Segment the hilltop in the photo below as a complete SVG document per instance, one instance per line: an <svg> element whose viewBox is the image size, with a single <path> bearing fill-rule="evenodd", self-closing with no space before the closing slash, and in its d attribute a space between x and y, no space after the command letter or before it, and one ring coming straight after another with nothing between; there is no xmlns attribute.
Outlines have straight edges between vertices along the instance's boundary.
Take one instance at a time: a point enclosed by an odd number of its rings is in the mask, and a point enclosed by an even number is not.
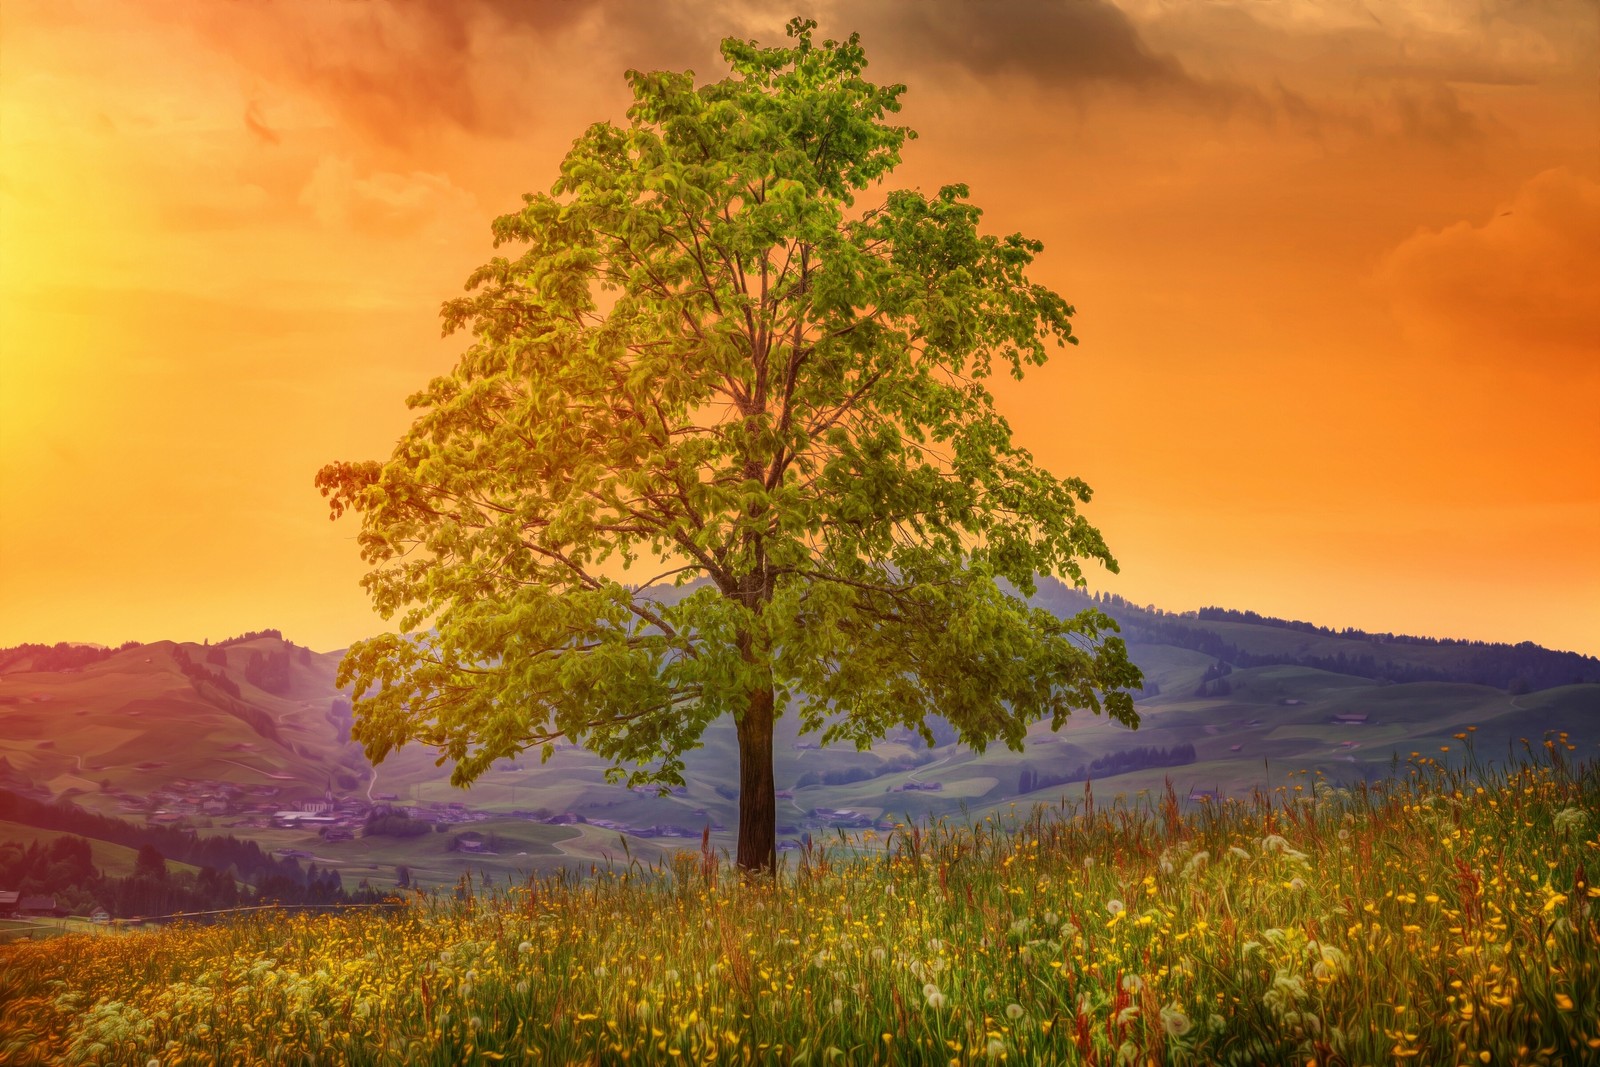
<svg viewBox="0 0 1600 1067"><path fill-rule="evenodd" d="M714 848L727 846L737 822L736 749L731 722L712 723L687 763L686 785L663 796L606 782L603 762L579 748L561 747L542 765L535 753L499 763L469 790L455 790L430 751L408 746L374 769L349 739L350 705L333 684L340 653L313 653L269 629L213 645L163 641L114 649L34 645L0 651L0 788L38 802L58 800L133 824L247 838L279 856L316 862L354 881L391 885L402 875L429 884L449 883L468 869L499 875L638 857L651 861L698 842L708 828ZM1225 609L1175 614L1083 594L1044 579L1034 603L1061 614L1092 605L1116 617L1146 678L1137 732L1081 712L1058 733L1036 724L1024 750L967 751L937 719L934 749L908 731L895 732L868 751L819 747L789 716L779 720L776 741L780 847L793 850L809 837L961 812L979 814L1080 796L1090 780L1098 797L1159 792L1170 779L1185 804L1247 795L1297 769L1346 783L1385 777L1413 752L1461 751L1458 736L1471 729L1480 755L1498 760L1552 730L1565 732L1585 756L1600 742L1600 659L1539 648L1340 631Z"/></svg>

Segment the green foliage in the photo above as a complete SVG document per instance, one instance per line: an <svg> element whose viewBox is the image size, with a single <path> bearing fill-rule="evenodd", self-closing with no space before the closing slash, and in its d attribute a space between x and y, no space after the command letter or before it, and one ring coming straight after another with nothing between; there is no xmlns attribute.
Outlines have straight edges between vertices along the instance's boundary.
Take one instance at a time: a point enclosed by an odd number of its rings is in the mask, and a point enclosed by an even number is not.
<svg viewBox="0 0 1600 1067"><path fill-rule="evenodd" d="M481 266L443 310L445 328L474 338L455 369L410 399L419 416L387 462L333 463L317 475L334 515L359 511L367 590L400 631L355 644L340 669L356 693L354 734L375 761L413 739L438 748L464 785L502 757L569 738L611 760L630 783L681 783L682 757L712 719L729 712L740 722L743 766L767 762L742 788L771 790L769 708L794 710L807 730L864 747L889 729L942 714L968 746L1021 745L1028 723L1086 707L1136 725L1131 695L1141 682L1110 617L1092 608L1063 621L996 585L1031 593L1041 571L1081 584L1084 560L1117 567L1099 532L1077 512L1090 488L1044 471L1014 441L984 382L998 364L1016 378L1072 337L1067 303L1026 276L1039 242L983 234L965 187L889 192L873 207L856 201L897 165L911 130L890 123L905 87L869 83L859 40L814 42L810 21L794 20L787 48L725 40L730 77L698 88L689 74L629 72L634 99L626 125L596 123L574 142L553 189L493 223L496 242L524 249ZM651 575L626 585L611 574Z"/></svg>

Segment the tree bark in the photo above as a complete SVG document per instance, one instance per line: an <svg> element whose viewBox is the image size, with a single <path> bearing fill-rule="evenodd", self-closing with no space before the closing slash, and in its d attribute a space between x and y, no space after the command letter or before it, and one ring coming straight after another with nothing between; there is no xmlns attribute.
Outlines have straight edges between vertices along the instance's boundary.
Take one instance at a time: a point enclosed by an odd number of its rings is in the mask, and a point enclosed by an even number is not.
<svg viewBox="0 0 1600 1067"><path fill-rule="evenodd" d="M737 723L740 765L739 828L736 864L742 873L770 876L776 873L775 808L775 791L773 759L774 692L769 686L752 690L744 713Z"/></svg>

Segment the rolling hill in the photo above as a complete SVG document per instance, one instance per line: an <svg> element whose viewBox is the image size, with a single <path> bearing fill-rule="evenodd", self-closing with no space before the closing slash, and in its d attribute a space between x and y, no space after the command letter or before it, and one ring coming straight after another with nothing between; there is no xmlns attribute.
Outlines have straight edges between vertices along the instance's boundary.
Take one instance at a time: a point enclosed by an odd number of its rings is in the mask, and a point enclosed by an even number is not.
<svg viewBox="0 0 1600 1067"><path fill-rule="evenodd" d="M687 763L687 786L664 797L609 783L601 759L567 746L542 765L535 755L502 761L468 790L454 789L431 751L406 747L374 769L348 737L348 705L333 684L339 653L315 653L265 630L213 646L163 642L111 650L59 645L0 650L0 789L131 821L248 838L269 850L339 870L348 883L392 884L401 865L420 884L450 883L466 869L503 877L555 866L654 858L697 845L708 826L715 847L730 847L737 820L732 722L714 722ZM964 817L1080 797L1089 778L1097 798L1135 797L1173 786L1181 796L1246 796L1255 788L1320 780L1338 783L1385 776L1414 753L1461 759L1465 733L1480 759L1504 759L1507 752L1565 730L1576 754L1593 758L1600 743L1600 660L1541 648L1341 632L1219 608L1178 615L1088 596L1046 579L1033 602L1061 614L1094 606L1116 617L1146 678L1138 731L1080 712L1058 733L1036 724L1024 751L969 751L935 722L936 748L903 731L866 750L819 748L782 717L776 737L780 840L937 816ZM393 809L417 816L398 833L363 833L369 815ZM314 819L283 819L286 809Z"/></svg>

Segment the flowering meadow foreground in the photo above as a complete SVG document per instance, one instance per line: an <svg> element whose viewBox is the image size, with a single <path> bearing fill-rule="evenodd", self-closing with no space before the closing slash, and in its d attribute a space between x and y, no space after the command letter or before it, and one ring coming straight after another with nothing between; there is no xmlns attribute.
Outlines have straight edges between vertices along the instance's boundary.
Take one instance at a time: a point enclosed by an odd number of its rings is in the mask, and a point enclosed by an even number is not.
<svg viewBox="0 0 1600 1067"><path fill-rule="evenodd" d="M0 948L0 1061L16 1064L808 1063L1375 1064L1600 1064L1600 895L1586 872L1600 868L1600 767L1572 764L1562 737L1508 770L1450 768L1416 757L1390 782L1344 791L1305 777L1249 804L1224 803L1185 814L1173 796L1110 806L1092 800L964 826L938 825L806 852L776 885L742 885L712 857L683 853L669 869L630 868L486 892L470 884L439 898L416 895L397 910L314 917L284 915L118 936L73 936Z"/></svg>

